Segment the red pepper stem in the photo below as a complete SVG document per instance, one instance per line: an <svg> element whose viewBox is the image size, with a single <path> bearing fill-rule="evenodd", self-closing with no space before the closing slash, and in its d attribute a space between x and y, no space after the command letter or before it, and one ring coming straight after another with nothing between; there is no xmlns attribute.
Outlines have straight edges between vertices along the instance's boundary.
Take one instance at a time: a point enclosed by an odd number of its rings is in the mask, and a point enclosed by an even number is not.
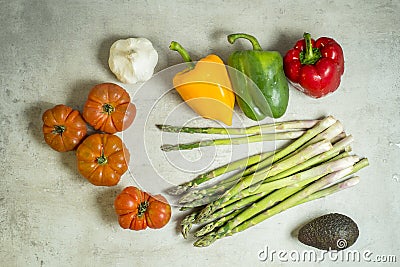
<svg viewBox="0 0 400 267"><path fill-rule="evenodd" d="M251 42L252 46L253 46L253 50L262 51L262 49L257 39L253 36L248 34L241 33L238 33L234 34L229 34L227 38L229 43L233 44L237 39L242 38L246 39Z"/></svg>
<svg viewBox="0 0 400 267"><path fill-rule="evenodd" d="M303 65L312 65L316 63L322 56L320 50L317 48L312 47L312 42L311 35L308 33L304 33L303 35L305 43L305 51L302 51L301 55L300 56L300 60Z"/></svg>
<svg viewBox="0 0 400 267"><path fill-rule="evenodd" d="M195 66L195 64L193 63L189 54L178 42L172 41L169 47L170 50L176 51L180 54L183 59L187 64L189 68L189 69L193 69Z"/></svg>
<svg viewBox="0 0 400 267"><path fill-rule="evenodd" d="M308 59L313 57L313 52L312 48L311 35L308 33L304 33L303 37L304 37L305 42L306 46L306 49L305 58Z"/></svg>

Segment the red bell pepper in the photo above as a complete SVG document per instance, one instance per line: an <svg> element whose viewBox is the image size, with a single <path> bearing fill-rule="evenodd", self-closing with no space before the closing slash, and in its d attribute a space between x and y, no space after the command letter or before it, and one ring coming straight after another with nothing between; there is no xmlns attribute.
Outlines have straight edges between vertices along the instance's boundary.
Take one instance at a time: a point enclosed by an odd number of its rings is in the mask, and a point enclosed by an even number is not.
<svg viewBox="0 0 400 267"><path fill-rule="evenodd" d="M322 37L315 41L311 37L310 33L304 33L304 39L297 41L294 47L287 52L283 60L285 74L293 86L297 89L314 98L319 98L335 91L339 86L343 72L344 74L344 57L342 48L336 41L331 38L326 37Z"/></svg>

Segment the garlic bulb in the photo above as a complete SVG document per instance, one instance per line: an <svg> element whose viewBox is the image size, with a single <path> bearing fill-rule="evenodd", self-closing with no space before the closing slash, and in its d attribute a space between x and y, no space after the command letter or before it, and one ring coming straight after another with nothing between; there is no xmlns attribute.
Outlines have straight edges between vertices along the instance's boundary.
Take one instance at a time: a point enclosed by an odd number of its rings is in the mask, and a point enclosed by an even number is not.
<svg viewBox="0 0 400 267"><path fill-rule="evenodd" d="M129 38L115 41L110 49L110 53L108 62L111 70L121 82L132 84L149 80L152 76L154 72L154 69L158 61L158 54L149 40L145 38Z"/></svg>

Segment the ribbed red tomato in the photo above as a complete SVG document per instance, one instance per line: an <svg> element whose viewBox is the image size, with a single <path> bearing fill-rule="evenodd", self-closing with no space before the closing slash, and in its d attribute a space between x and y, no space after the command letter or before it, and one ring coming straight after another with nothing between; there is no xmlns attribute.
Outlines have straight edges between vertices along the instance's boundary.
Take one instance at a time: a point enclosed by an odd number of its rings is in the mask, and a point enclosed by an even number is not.
<svg viewBox="0 0 400 267"><path fill-rule="evenodd" d="M125 89L113 83L103 83L95 86L90 92L87 100L84 106L83 117L86 121L88 123L96 129L106 133L112 133L120 132L128 128L132 123L136 115L136 106L130 102L131 100L129 95Z"/></svg>
<svg viewBox="0 0 400 267"><path fill-rule="evenodd" d="M45 111L42 116L43 124L43 131L45 142L52 148L57 151L62 152L69 151L73 150L77 146L86 135L87 131L87 127L85 122L78 111L71 108L65 105L57 105L52 108Z"/></svg>
<svg viewBox="0 0 400 267"><path fill-rule="evenodd" d="M99 186L113 186L117 184L123 174L127 171L130 155L128 150L123 143L121 139L117 136L109 134L94 134L87 137L78 147L76 153L78 164L78 171L93 184Z"/></svg>
<svg viewBox="0 0 400 267"><path fill-rule="evenodd" d="M116 198L114 204L115 210L119 217L119 223L122 228L134 230L142 230L147 228L147 227L155 229L162 228L169 222L171 215L171 208L166 199L161 195L152 196L149 194L133 186L125 188Z"/></svg>

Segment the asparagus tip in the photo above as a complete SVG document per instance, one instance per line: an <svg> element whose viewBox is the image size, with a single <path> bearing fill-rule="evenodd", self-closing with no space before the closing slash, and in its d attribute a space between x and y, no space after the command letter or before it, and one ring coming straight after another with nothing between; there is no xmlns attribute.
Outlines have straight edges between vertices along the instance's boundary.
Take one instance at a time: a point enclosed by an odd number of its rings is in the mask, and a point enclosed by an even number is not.
<svg viewBox="0 0 400 267"><path fill-rule="evenodd" d="M160 130L166 132L178 133L180 132L180 128L179 127L175 127L170 125L158 124L154 125Z"/></svg>
<svg viewBox="0 0 400 267"><path fill-rule="evenodd" d="M187 239L189 231L190 231L192 225L190 224L186 224L182 225L181 233L185 240L186 239Z"/></svg>
<svg viewBox="0 0 400 267"><path fill-rule="evenodd" d="M194 235L195 237L199 237L203 236L208 233L213 229L213 225L212 224L214 223L210 223L205 225L204 226L195 232Z"/></svg>
<svg viewBox="0 0 400 267"><path fill-rule="evenodd" d="M164 125L160 124L157 124L155 125L158 129L163 130Z"/></svg>
<svg viewBox="0 0 400 267"><path fill-rule="evenodd" d="M196 237L200 237L204 235L201 231L198 231L194 233L195 238Z"/></svg>
<svg viewBox="0 0 400 267"><path fill-rule="evenodd" d="M206 207L204 207L198 215L195 221L196 224L203 221L212 211L210 206L209 208L208 204Z"/></svg>
<svg viewBox="0 0 400 267"><path fill-rule="evenodd" d="M178 201L179 204L183 204L191 202L197 199L199 199L192 193L194 192L190 192L181 197Z"/></svg>
<svg viewBox="0 0 400 267"><path fill-rule="evenodd" d="M195 213L194 213L187 215L181 222L181 231L182 235L186 240L188 235L188 234L192 227L193 223L194 220L197 214Z"/></svg>
<svg viewBox="0 0 400 267"><path fill-rule="evenodd" d="M167 191L168 194L173 195L180 195L187 191L190 188L188 187L183 185L179 185L177 186L172 188Z"/></svg>
<svg viewBox="0 0 400 267"><path fill-rule="evenodd" d="M214 235L210 235L210 234L206 236L200 237L193 245L197 247L206 247L212 244L216 239Z"/></svg>
<svg viewBox="0 0 400 267"><path fill-rule="evenodd" d="M160 147L162 151L168 152L169 151L177 150L177 146L169 144L165 144Z"/></svg>

